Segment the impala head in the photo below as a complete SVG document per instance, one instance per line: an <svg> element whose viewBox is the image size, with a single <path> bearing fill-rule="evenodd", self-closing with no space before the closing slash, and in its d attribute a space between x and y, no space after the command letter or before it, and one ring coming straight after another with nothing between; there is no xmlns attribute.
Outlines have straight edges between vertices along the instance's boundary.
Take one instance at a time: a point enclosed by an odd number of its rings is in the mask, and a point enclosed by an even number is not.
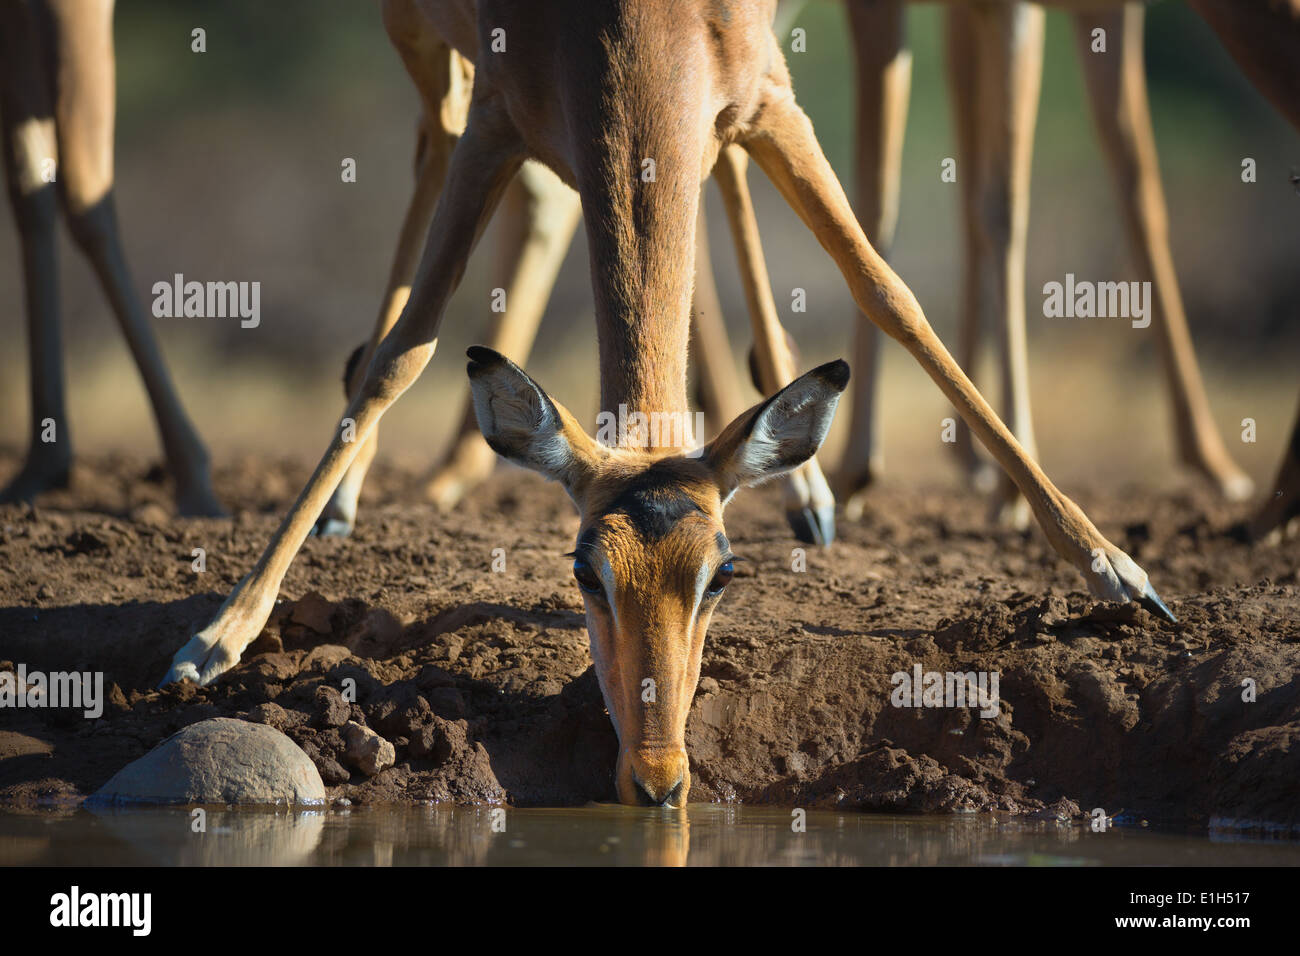
<svg viewBox="0 0 1300 956"><path fill-rule="evenodd" d="M699 677L702 649L710 618L732 576L734 556L722 522L723 507L740 486L755 484L799 466L818 450L850 373L842 360L818 367L736 419L712 442L691 456L608 447L591 438L570 413L513 363L487 348L469 349L473 401L480 429L491 447L501 455L564 485L582 516L572 571L584 598L592 654L601 690L620 743L616 776L619 799L626 804L685 805L690 783L684 728Z"/></svg>

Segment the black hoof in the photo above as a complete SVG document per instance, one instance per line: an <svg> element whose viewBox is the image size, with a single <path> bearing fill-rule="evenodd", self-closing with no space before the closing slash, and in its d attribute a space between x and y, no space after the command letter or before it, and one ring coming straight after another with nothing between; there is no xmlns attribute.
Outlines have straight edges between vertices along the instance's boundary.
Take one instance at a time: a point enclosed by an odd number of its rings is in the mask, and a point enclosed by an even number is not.
<svg viewBox="0 0 1300 956"><path fill-rule="evenodd" d="M787 511L787 520L796 538L802 542L823 547L829 546L835 538L835 516L833 507L819 508L806 507L798 510Z"/></svg>

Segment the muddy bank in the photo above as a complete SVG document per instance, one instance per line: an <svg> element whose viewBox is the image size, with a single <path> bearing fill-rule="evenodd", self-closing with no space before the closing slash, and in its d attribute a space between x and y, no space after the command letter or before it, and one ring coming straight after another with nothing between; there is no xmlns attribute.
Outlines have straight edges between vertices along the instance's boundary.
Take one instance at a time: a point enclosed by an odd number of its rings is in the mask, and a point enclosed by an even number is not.
<svg viewBox="0 0 1300 956"><path fill-rule="evenodd" d="M1093 809L1157 821L1227 819L1300 823L1300 582L1297 543L1249 549L1230 533L1241 513L1194 491L1158 498L1130 489L1069 489L1106 533L1145 566L1181 623L1164 625L1135 608L1096 604L1038 536L988 530L980 500L955 489L910 490L885 485L874 507L830 552L808 551L806 572L792 571L792 548L774 487L742 494L728 513L728 532L743 561L712 625L688 732L694 798L874 810L995 810L1052 817ZM165 490L139 461L108 459L78 467L72 488L40 506L0 508L0 669L103 671L107 701L99 720L68 711L0 711L0 801L78 800L171 733L207 716L243 717L282 729L308 753L334 797L361 803L435 801L571 804L611 799L615 740L590 667L580 597L564 559L578 524L562 491L518 471L503 471L453 516L441 516L418 499L416 474L381 468L369 488L362 523L351 540L311 540L291 571L273 621L237 668L212 686L153 689L175 651L251 565L307 471L299 464L249 459L218 473L220 494L245 506L232 522L169 520ZM999 712L987 720L970 708L892 707L893 673L997 672ZM348 747L349 721L392 743L393 766L363 765ZM496 548L504 549L505 571L491 570Z"/></svg>

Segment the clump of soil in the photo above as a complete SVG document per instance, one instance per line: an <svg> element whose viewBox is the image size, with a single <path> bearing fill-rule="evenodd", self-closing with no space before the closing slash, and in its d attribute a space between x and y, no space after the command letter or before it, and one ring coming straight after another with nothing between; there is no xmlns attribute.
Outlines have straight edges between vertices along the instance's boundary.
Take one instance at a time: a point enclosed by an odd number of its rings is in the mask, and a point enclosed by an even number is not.
<svg viewBox="0 0 1300 956"><path fill-rule="evenodd" d="M728 533L743 561L712 625L688 731L695 799L886 811L997 811L1066 819L1091 809L1167 822L1224 819L1300 824L1294 784L1300 777L1300 548L1246 546L1231 531L1241 514L1193 491L1159 498L1126 489L1075 495L1105 533L1142 563L1181 622L1164 625L1135 607L1095 603L1038 535L988 529L981 500L956 490L901 490L884 486L863 521L844 525L832 550L809 549L800 572L775 488L744 492L728 512ZM71 489L30 506L0 507L0 669L104 671L108 701L100 720L67 711L9 710L0 733L0 802L78 800L177 729L213 715L240 717L281 728L314 760L333 797L360 803L434 801L569 804L612 799L616 741L590 666L581 600L561 553L571 548L578 521L560 489L515 470L504 471L450 516L419 500L416 474L378 468L352 539L310 539L292 568L273 619L238 667L212 685L154 689L175 650L208 620L263 547L307 472L300 464L248 459L217 475L221 496L246 508L231 521L169 519L165 488L138 462L111 458L77 468ZM892 674L925 671L999 673L999 713L986 720L973 708L894 707Z"/></svg>

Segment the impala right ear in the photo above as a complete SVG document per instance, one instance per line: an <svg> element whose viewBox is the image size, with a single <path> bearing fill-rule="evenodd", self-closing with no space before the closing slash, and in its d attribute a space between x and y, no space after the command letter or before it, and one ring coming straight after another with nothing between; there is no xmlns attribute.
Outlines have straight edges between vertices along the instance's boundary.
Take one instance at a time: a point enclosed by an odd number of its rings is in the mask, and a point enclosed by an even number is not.
<svg viewBox="0 0 1300 956"><path fill-rule="evenodd" d="M712 470L724 504L739 487L756 484L796 468L817 452L829 429L838 401L849 380L849 366L841 359L818 367L798 378L772 396L738 417L704 448L701 456Z"/></svg>
<svg viewBox="0 0 1300 956"><path fill-rule="evenodd" d="M572 494L575 487L595 470L601 456L599 447L564 407L553 401L535 381L503 355L485 347L475 346L467 350L473 406L480 429L489 446L504 458L561 483Z"/></svg>

